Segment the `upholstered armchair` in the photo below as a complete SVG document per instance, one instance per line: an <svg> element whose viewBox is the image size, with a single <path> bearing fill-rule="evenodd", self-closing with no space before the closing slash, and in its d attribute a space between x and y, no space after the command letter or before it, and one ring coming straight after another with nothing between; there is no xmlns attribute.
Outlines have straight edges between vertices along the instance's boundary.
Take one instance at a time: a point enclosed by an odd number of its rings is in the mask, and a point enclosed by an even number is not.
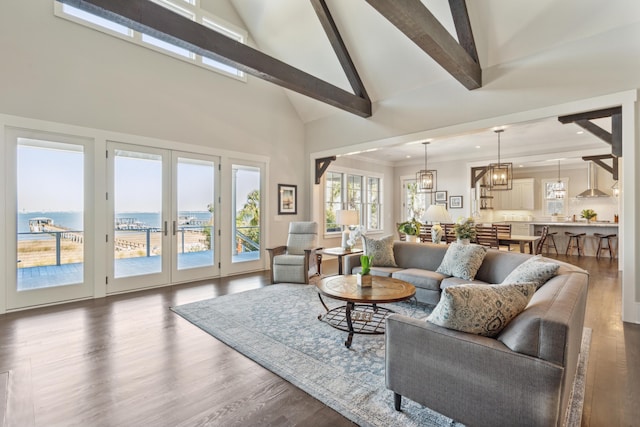
<svg viewBox="0 0 640 427"><path fill-rule="evenodd" d="M316 248L317 240L317 232L318 226L316 222L291 222L289 225L289 231L287 245L273 248L267 249L270 255L271 270L271 283L278 283L282 282L295 283L309 283L309 271L312 266L316 273L320 274L316 252L323 248Z"/></svg>

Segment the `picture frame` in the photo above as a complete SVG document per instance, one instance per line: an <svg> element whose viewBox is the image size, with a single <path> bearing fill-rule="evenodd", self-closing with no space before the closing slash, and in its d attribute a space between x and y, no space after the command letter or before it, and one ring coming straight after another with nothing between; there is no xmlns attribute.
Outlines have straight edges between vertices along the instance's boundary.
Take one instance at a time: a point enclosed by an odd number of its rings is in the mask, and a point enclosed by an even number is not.
<svg viewBox="0 0 640 427"><path fill-rule="evenodd" d="M453 209L455 208L456 209L463 208L463 196L450 196L449 199L449 207Z"/></svg>
<svg viewBox="0 0 640 427"><path fill-rule="evenodd" d="M282 184L278 184L278 215L292 215L297 214L297 185Z"/></svg>
<svg viewBox="0 0 640 427"><path fill-rule="evenodd" d="M447 191L436 191L435 194L435 201L438 202L444 202L446 205L447 199Z"/></svg>

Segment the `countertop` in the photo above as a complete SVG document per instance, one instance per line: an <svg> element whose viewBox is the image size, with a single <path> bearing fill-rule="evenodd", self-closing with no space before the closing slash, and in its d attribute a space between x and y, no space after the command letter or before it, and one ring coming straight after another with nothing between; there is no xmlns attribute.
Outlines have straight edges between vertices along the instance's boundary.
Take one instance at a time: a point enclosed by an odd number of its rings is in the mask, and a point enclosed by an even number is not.
<svg viewBox="0 0 640 427"><path fill-rule="evenodd" d="M571 221L567 222L563 221L503 221L509 223L516 223L535 225L560 226L564 227L566 226L573 227L571 226L580 227L618 227L618 223L613 222L599 221L588 223L585 221L577 221L573 222Z"/></svg>

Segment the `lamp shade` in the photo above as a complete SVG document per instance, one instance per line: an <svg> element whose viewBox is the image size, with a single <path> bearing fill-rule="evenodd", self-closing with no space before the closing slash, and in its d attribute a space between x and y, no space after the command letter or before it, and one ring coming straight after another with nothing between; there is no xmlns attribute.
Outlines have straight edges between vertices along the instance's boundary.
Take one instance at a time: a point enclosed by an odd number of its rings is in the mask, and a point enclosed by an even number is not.
<svg viewBox="0 0 640 427"><path fill-rule="evenodd" d="M451 218L448 212L444 206L440 205L430 205L426 212L424 216L424 220L432 222L443 223L450 222Z"/></svg>
<svg viewBox="0 0 640 427"><path fill-rule="evenodd" d="M359 220L358 211L354 210L336 210L336 224L341 225L347 225L345 226L355 225L359 224Z"/></svg>

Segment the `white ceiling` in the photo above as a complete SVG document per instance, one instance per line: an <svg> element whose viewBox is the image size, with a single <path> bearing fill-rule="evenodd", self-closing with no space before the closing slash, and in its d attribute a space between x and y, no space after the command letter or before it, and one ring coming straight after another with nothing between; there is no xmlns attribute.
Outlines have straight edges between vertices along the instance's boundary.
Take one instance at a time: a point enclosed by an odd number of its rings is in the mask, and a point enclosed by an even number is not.
<svg viewBox="0 0 640 427"><path fill-rule="evenodd" d="M547 0L525 1L503 0L466 0L481 67L485 70L491 67L508 67L511 62L538 55L556 47L640 22L640 0ZM404 93L454 79L364 0L325 0L370 97L373 102L390 102ZM309 1L293 0L230 0L246 26L253 41L261 51L346 90L351 89ZM541 155L552 158L559 153L578 159L581 153L611 153L607 145L589 133L577 134L578 128L575 124L561 125L555 117L543 121L508 126L502 136L502 157L525 161L529 165L535 165ZM429 146L429 157L436 161L455 159L490 159L497 156L497 138L492 129L478 129L475 133L434 140ZM357 155L398 165L413 163L424 158L424 147L417 140L411 145L399 145ZM337 113L335 108L287 90L287 95L304 123ZM447 0L421 0L452 35L456 38ZM603 128L610 129L610 119L598 121Z"/></svg>

